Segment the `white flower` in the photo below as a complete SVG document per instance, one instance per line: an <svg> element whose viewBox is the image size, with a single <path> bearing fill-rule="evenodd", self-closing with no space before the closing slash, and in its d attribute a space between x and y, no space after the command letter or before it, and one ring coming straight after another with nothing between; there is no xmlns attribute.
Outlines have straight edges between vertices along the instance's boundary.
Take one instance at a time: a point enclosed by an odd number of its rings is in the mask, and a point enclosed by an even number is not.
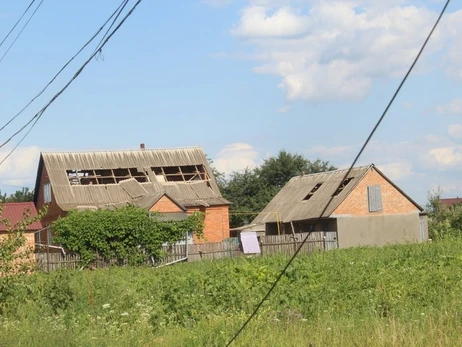
<svg viewBox="0 0 462 347"><path fill-rule="evenodd" d="M127 316L130 314L128 312L125 312L121 313L121 316Z"/></svg>
<svg viewBox="0 0 462 347"><path fill-rule="evenodd" d="M104 304L103 303L102 308L105 309L110 308L111 305L108 303Z"/></svg>

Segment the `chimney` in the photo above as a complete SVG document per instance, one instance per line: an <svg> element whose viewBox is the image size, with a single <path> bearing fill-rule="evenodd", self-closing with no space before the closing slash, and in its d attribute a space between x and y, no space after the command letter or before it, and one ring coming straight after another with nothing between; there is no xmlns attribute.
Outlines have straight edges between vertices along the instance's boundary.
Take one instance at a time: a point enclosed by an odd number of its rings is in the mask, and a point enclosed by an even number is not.
<svg viewBox="0 0 462 347"><path fill-rule="evenodd" d="M140 148L141 150L145 150L145 144L144 143L140 143Z"/></svg>

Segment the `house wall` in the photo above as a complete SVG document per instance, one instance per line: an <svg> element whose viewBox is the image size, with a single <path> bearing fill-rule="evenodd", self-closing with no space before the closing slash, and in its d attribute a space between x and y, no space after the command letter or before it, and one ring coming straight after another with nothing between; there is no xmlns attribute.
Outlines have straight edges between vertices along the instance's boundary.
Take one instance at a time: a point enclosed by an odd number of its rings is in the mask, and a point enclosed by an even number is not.
<svg viewBox="0 0 462 347"><path fill-rule="evenodd" d="M338 233L338 240L340 248L371 245L380 246L391 244L411 242L417 242L421 241L420 218L418 213L386 215L385 214L365 216L350 216L340 217L337 219Z"/></svg>
<svg viewBox="0 0 462 347"><path fill-rule="evenodd" d="M229 209L228 205L218 205L220 206L200 207L188 207L187 212L189 214L196 212L205 212L204 231L204 238L198 239L194 235L194 243L220 242L229 237L230 234L229 229Z"/></svg>
<svg viewBox="0 0 462 347"><path fill-rule="evenodd" d="M392 214L417 213L421 211L398 190L378 173L373 168L364 177L332 214L332 216L341 215L368 216L382 214ZM368 205L367 187L373 185L381 185L382 201L382 212L369 212Z"/></svg>
<svg viewBox="0 0 462 347"><path fill-rule="evenodd" d="M149 211L154 212L161 212L165 213L176 212L182 212L183 210L176 204L170 199L166 196L164 195L151 207Z"/></svg>
<svg viewBox="0 0 462 347"><path fill-rule="evenodd" d="M22 252L28 250L28 249L33 251L35 248L35 243L34 232L25 232L24 235L26 239L24 246L20 247L17 252ZM8 237L8 233L6 232L0 232L0 240L2 240ZM35 261L35 254L32 252L30 255L29 260L31 261Z"/></svg>
<svg viewBox="0 0 462 347"><path fill-rule="evenodd" d="M56 202L54 194L53 187L51 187L51 202L47 204L44 203L44 196L43 187L45 183L50 183L50 181L45 165L43 165L39 189L37 197L36 208L38 212L46 205L48 205L48 210L47 214L43 217L41 221L44 228L48 226L60 216L65 216L66 212L61 209ZM43 244L47 244L48 240L48 234L46 230L42 230L40 234L41 242ZM34 238L38 239L37 234Z"/></svg>
<svg viewBox="0 0 462 347"><path fill-rule="evenodd" d="M365 245L375 245L379 246L396 243L417 242L427 238L421 236L421 226L420 209L376 171L372 168L331 215L337 219L339 247L347 247ZM382 211L378 212L369 212L367 186L380 185L382 197ZM424 230L424 234L427 235L427 230ZM423 227L426 228L425 222Z"/></svg>

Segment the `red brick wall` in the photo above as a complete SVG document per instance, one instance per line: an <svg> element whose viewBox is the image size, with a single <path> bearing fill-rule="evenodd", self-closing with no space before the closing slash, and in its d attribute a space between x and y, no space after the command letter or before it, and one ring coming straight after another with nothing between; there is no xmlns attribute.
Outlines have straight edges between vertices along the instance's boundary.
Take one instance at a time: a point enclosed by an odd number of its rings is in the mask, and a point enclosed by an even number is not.
<svg viewBox="0 0 462 347"><path fill-rule="evenodd" d="M174 212L180 212L184 211L167 196L163 195L150 209L151 212L155 212L155 211L167 213Z"/></svg>
<svg viewBox="0 0 462 347"><path fill-rule="evenodd" d="M220 242L225 239L229 237L229 209L228 205L223 205L219 206L201 207L203 208L196 207L188 208L187 213L191 214L195 212L205 212L204 231L204 236L201 240L194 237L194 243Z"/></svg>
<svg viewBox="0 0 462 347"><path fill-rule="evenodd" d="M66 212L61 209L56 202L52 186L51 191L51 203L47 204L48 206L48 210L47 214L43 217L41 221L44 228L48 226L60 216L65 216ZM47 171L44 164L42 171L39 189L38 191L36 207L38 212L42 209L45 204L44 201L44 194L43 187L45 183L49 183L50 181ZM41 243L46 245L47 241L47 231L44 229L41 233Z"/></svg>
<svg viewBox="0 0 462 347"><path fill-rule="evenodd" d="M386 214L397 214L419 212L419 209L376 171L372 169L363 178L354 189L347 197L337 208L333 213L333 215L344 215L342 214L360 216ZM382 201L382 212L369 212L368 204L367 187L373 185L381 185Z"/></svg>

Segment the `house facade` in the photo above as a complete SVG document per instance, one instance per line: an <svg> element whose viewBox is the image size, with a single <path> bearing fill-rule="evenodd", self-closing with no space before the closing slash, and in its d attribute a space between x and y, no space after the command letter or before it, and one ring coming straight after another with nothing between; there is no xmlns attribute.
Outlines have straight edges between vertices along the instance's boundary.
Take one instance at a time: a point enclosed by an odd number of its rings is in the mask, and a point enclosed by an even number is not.
<svg viewBox="0 0 462 347"><path fill-rule="evenodd" d="M322 173L298 176L291 179L256 218L252 223L252 230L269 235L295 233L313 231L323 231L330 235L335 231L339 248L356 246L375 245L379 246L389 244L411 242L420 242L428 239L428 231L427 218L422 208L373 165L354 168L346 178L347 170L339 170Z"/></svg>
<svg viewBox="0 0 462 347"><path fill-rule="evenodd" d="M198 147L171 149L145 149L143 145L139 150L78 152L53 152L41 153L36 181L34 201L38 209L48 204L48 213L41 221L45 228L61 216L65 216L69 210L96 209L111 209L130 204L143 208L150 212L157 212L163 220L180 220L197 211L205 214L204 238L194 242L218 242L229 237L229 221L228 208L230 203L222 197L207 159L202 149Z"/></svg>
<svg viewBox="0 0 462 347"><path fill-rule="evenodd" d="M25 218L33 218L37 216L37 211L33 202L22 202L20 203L2 203L3 210L0 214L0 239L8 237L9 230L17 230ZM40 221L35 221L33 223L29 223L24 231L24 236L26 240L25 245L17 251L22 252L28 250L34 251L38 236L42 230L42 225ZM33 252L30 256L31 260L35 259Z"/></svg>

